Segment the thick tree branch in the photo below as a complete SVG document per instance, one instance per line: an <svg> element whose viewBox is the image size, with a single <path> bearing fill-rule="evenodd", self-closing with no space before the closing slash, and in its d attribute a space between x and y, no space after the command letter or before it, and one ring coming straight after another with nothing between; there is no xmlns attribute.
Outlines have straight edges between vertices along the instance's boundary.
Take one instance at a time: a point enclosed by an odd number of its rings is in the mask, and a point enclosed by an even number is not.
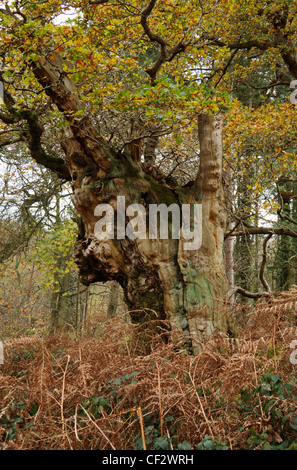
<svg viewBox="0 0 297 470"><path fill-rule="evenodd" d="M148 24L148 18L150 15L157 2L156 0L150 0L150 1L147 7L142 11L141 18L141 24L145 32L151 41L159 43L162 47L166 48L167 44L167 43L162 37L158 35L153 33Z"/></svg>
<svg viewBox="0 0 297 470"><path fill-rule="evenodd" d="M24 137L23 136L19 136L14 139L10 139L0 142L0 148L10 145L12 145L19 142L23 142L24 141Z"/></svg>
<svg viewBox="0 0 297 470"><path fill-rule="evenodd" d="M65 64L61 57L57 53L49 52L47 56L40 57L38 63L32 63L32 70L39 83L43 86L45 92L56 105L68 121L71 129L72 139L76 140L84 154L94 162L102 170L106 171L111 167L111 162L104 149L104 141L96 129L87 115L83 112L81 118L81 113L83 109L75 86L73 82L64 71Z"/></svg>
<svg viewBox="0 0 297 470"><path fill-rule="evenodd" d="M157 59L152 67L146 70L146 72L151 78L152 84L154 84L157 74L163 63L167 61L170 62L175 58L175 56L182 52L186 49L187 45L180 41L175 45L169 49L167 49L168 44L167 44L166 40L159 35L154 33L149 26L148 22L148 18L152 12L157 2L156 0L150 0L150 1L146 8L142 11L141 18L140 22L142 26L145 33L152 42L157 42L160 46L160 53Z"/></svg>
<svg viewBox="0 0 297 470"><path fill-rule="evenodd" d="M151 0L146 8L142 11L141 18L140 22L142 26L145 33L152 42L157 42L160 46L160 52L159 56L152 67L146 70L146 71L151 78L153 84L154 82L158 71L162 65L166 60L166 53L167 43L162 37L158 35L153 33L148 24L148 18L156 4L156 0Z"/></svg>
<svg viewBox="0 0 297 470"><path fill-rule="evenodd" d="M186 44L181 40L175 45L168 49L167 50L168 45L167 41L161 36L153 32L148 23L148 19L157 3L157 0L150 0L147 6L142 10L140 18L140 24L142 25L144 32L150 40L150 41L155 42L160 45L160 53L155 62L151 67L144 71L151 77L151 82L154 86L157 74L159 70L164 62L170 62L180 53L184 51L190 43ZM110 0L89 0L89 5L101 5L106 3Z"/></svg>
<svg viewBox="0 0 297 470"><path fill-rule="evenodd" d="M71 178L69 170L64 160L59 157L49 155L43 148L41 141L41 137L43 133L43 127L39 124L38 117L30 110L25 110L15 111L15 101L12 95L6 90L4 96L4 102L10 114L0 112L0 119L6 124L15 124L21 121L27 121L27 129L20 136L15 139L5 141L0 144L0 147L13 144L22 141L26 141L33 159L38 163L49 169L55 173L61 178L69 181ZM0 78L3 79L2 75L0 72Z"/></svg>
<svg viewBox="0 0 297 470"><path fill-rule="evenodd" d="M296 50L292 51L293 50L285 52L282 53L282 57L290 72L293 76L293 77L297 79L297 57Z"/></svg>
<svg viewBox="0 0 297 470"><path fill-rule="evenodd" d="M0 113L0 120L4 123L9 125L10 124L14 124L20 121L21 119L21 117L16 115L9 114L1 112Z"/></svg>
<svg viewBox="0 0 297 470"><path fill-rule="evenodd" d="M28 145L32 158L38 163L49 169L58 175L59 177L68 181L71 180L70 172L65 162L62 158L58 157L52 156L46 153L42 146L41 142L41 138L43 131L42 127L39 123L37 117L33 115L31 111L23 111L22 113L28 124L28 128L29 132L28 137Z"/></svg>
<svg viewBox="0 0 297 470"><path fill-rule="evenodd" d="M155 164L156 154L156 150L158 143L159 138L157 134L153 134L147 138L145 147L144 148L144 158L145 164Z"/></svg>
<svg viewBox="0 0 297 470"><path fill-rule="evenodd" d="M220 47L227 47L231 50L241 50L243 49L250 50L254 48L265 51L270 48L275 47L279 44L275 41L265 41L261 42L257 40L240 41L232 42L234 43L229 43L207 35L203 35L200 39L204 39L208 41L210 45L216 45Z"/></svg>
<svg viewBox="0 0 297 470"><path fill-rule="evenodd" d="M15 10L11 10L11 9L8 4L6 2L5 9L3 8L0 9L0 12L8 16L14 17L15 18L17 16L21 16L22 20L20 21L23 25L24 24L27 22L27 18L25 14L20 10L19 3L20 2L16 1L15 6Z"/></svg>
<svg viewBox="0 0 297 470"><path fill-rule="evenodd" d="M264 292L258 292L254 293L240 287L236 286L235 286L229 294L229 297L231 297L235 294L239 294L245 297L253 299L256 299L264 297L270 297L271 295L272 294L266 291Z"/></svg>

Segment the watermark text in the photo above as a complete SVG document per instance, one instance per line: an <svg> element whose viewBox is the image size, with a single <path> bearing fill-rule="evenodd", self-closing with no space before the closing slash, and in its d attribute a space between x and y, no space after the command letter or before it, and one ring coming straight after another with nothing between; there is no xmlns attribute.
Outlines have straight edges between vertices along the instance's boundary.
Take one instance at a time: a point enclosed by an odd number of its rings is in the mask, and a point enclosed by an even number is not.
<svg viewBox="0 0 297 470"><path fill-rule="evenodd" d="M168 206L165 204L148 204L148 211L142 204L130 204L126 209L125 200L125 196L117 196L116 211L112 205L106 203L97 205L93 214L101 219L96 223L94 230L95 236L100 240L116 239L121 240L127 237L131 240L140 239L149 239L153 240L157 239L166 240L170 238L183 240L183 248L186 250L198 250L202 242L202 204L183 204L180 206L174 203Z"/></svg>

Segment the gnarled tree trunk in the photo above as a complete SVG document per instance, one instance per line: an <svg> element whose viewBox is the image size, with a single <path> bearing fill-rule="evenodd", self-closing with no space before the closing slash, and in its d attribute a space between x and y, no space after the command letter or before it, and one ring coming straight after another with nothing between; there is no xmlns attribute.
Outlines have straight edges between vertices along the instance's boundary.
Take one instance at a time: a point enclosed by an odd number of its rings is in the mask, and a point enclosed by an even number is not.
<svg viewBox="0 0 297 470"><path fill-rule="evenodd" d="M64 74L58 59L40 59L33 71L47 93L69 120L69 126L65 129L62 143L73 186L73 202L82 219L82 231L75 247L75 259L83 282L88 285L93 282L115 280L121 283L133 322L142 322L149 319L169 320L171 326L175 325L193 338L191 346L195 354L215 330L226 332L231 329L229 319L222 315L219 302L224 299L228 289L224 263L224 235L227 215L222 184L222 143L223 115L212 116L201 115L199 119L200 170L192 187L173 189L157 179L126 151L118 152L105 143L87 116L75 115L80 106L73 82ZM140 239L118 238L116 234L114 239L100 240L96 237L94 231L98 218L94 214L98 204L109 204L117 210L117 196L125 196L126 206L136 203L141 204L148 210L150 204L170 204L202 203L202 244L199 250L184 250L183 239Z"/></svg>

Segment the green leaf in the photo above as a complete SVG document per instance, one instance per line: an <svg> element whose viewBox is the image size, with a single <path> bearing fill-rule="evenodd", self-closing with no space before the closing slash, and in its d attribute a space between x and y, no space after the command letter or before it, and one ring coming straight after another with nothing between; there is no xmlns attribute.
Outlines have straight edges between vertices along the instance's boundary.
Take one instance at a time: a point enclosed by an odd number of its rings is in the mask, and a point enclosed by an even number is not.
<svg viewBox="0 0 297 470"><path fill-rule="evenodd" d="M183 442L178 444L177 447L178 450L191 450L192 448L191 444L187 441L183 441Z"/></svg>
<svg viewBox="0 0 297 470"><path fill-rule="evenodd" d="M162 437L158 437L154 442L154 449L157 450L168 450L169 448L169 443L167 439L161 436Z"/></svg>

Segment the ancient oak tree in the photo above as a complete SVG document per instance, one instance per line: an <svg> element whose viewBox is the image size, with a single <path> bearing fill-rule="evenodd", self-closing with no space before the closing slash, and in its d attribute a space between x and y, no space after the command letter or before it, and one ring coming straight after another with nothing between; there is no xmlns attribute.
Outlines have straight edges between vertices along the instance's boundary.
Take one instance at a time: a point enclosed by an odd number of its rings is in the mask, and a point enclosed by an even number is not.
<svg viewBox="0 0 297 470"><path fill-rule="evenodd" d="M122 287L133 321L164 320L191 335L194 353L215 330L225 333L233 333L232 319L222 313L219 302L225 299L230 285L226 275L224 246L227 227L230 232L230 204L226 200L226 180L223 176L223 131L225 114L233 92L232 66L237 57L255 51L269 55L275 47L291 75L296 76L296 59L292 41L286 34L282 19L290 25L289 6L280 9L277 1L269 17L253 5L245 4L257 20L252 23L255 31L245 28L242 33L243 14L233 2L204 1L166 2L133 0L126 2L104 0L28 2L17 1L4 3L1 9L1 62L0 79L4 84L4 103L0 109L2 146L20 145L38 163L53 171L63 180L72 185L73 203L81 220L79 237L74 248L74 256L82 281L86 284L116 280ZM198 203L202 205L202 243L198 250L185 250L183 240L174 238L136 239L117 237L116 231L113 239L99 240L94 231L98 219L95 208L102 203L114 207L116 217L118 196L125 197L126 206L139 203L148 210L151 204L179 205ZM177 150L185 155L184 162L192 161L188 181L175 180L159 169L159 163L170 159L179 166ZM258 29L269 37L260 41ZM65 21L69 12L73 20ZM251 36L244 41L243 34Z"/></svg>

